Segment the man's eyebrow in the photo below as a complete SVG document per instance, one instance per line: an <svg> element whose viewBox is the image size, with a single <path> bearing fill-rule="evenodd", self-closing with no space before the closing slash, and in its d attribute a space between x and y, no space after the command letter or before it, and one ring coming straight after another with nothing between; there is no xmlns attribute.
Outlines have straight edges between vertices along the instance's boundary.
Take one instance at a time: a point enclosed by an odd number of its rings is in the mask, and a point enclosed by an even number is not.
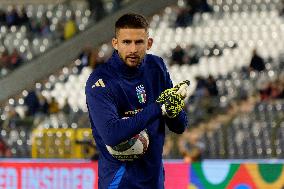
<svg viewBox="0 0 284 189"><path fill-rule="evenodd" d="M126 42L133 42L131 41L138 42L144 42L144 39L132 40L128 39L124 39L121 41Z"/></svg>
<svg viewBox="0 0 284 189"><path fill-rule="evenodd" d="M144 42L144 39L138 39L140 40L135 40L135 42L141 43L139 42Z"/></svg>

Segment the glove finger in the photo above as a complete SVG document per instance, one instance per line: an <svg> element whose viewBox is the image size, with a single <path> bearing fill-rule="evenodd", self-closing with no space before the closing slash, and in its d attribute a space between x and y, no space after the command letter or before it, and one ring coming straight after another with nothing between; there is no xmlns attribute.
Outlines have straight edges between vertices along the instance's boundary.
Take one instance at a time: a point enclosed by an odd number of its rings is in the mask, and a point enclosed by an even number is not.
<svg viewBox="0 0 284 189"><path fill-rule="evenodd" d="M185 88L180 88L177 92L177 94L180 94L184 99L186 97L187 93L187 89Z"/></svg>
<svg viewBox="0 0 284 189"><path fill-rule="evenodd" d="M174 86L174 88L178 89L183 85L185 84L189 86L190 85L190 81L189 80L185 80L181 82Z"/></svg>

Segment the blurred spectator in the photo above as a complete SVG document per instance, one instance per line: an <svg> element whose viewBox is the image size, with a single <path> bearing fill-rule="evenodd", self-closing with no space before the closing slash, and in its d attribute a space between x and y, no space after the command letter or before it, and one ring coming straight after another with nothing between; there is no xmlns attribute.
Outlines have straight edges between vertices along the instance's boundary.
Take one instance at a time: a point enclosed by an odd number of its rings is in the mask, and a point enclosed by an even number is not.
<svg viewBox="0 0 284 189"><path fill-rule="evenodd" d="M47 99L40 93L38 96L39 106L38 113L45 115L47 115L49 112L49 105Z"/></svg>
<svg viewBox="0 0 284 189"><path fill-rule="evenodd" d="M192 129L192 130L184 132L180 138L179 139L178 144L180 153L182 154L186 163L194 162L203 160L202 159L202 155L205 149L205 144L201 141L200 132L197 130L199 129Z"/></svg>
<svg viewBox="0 0 284 189"><path fill-rule="evenodd" d="M271 95L270 95L272 99L277 99L281 97L281 92L282 94L280 83L279 81L274 81L276 82L271 82L270 85L271 91Z"/></svg>
<svg viewBox="0 0 284 189"><path fill-rule="evenodd" d="M197 12L200 2L200 0L186 0L186 6L190 8L193 15L194 14Z"/></svg>
<svg viewBox="0 0 284 189"><path fill-rule="evenodd" d="M0 156L1 158L6 157L11 157L12 155L12 154L10 150L3 139L1 137L0 139Z"/></svg>
<svg viewBox="0 0 284 189"><path fill-rule="evenodd" d="M24 25L28 26L28 25L30 21L28 15L27 17L27 12L25 7L23 7L20 12L19 17L19 25Z"/></svg>
<svg viewBox="0 0 284 189"><path fill-rule="evenodd" d="M188 26L192 24L193 16L186 8L181 8L183 9L179 9L177 15L177 17L175 23L175 27L184 27Z"/></svg>
<svg viewBox="0 0 284 189"><path fill-rule="evenodd" d="M94 6L95 10L94 8L95 15L95 20L98 21L102 19L106 14L105 7L104 9L103 1L101 0L96 0L94 1L95 3L94 2L95 6L94 4L95 8Z"/></svg>
<svg viewBox="0 0 284 189"><path fill-rule="evenodd" d="M187 0L186 2L186 6L185 8L181 8L178 10L177 17L175 23L175 27L185 27L191 25L193 22L193 20L195 13L199 12L203 13L204 12L212 12L212 9L207 2L207 0Z"/></svg>
<svg viewBox="0 0 284 189"><path fill-rule="evenodd" d="M71 112L72 110L68 102L68 98L66 98L64 102L64 104L62 108L62 112L66 115L68 116Z"/></svg>
<svg viewBox="0 0 284 189"><path fill-rule="evenodd" d="M279 10L279 15L283 17L284 15L284 1L282 0L281 3L280 10L279 8L280 12Z"/></svg>
<svg viewBox="0 0 284 189"><path fill-rule="evenodd" d="M88 2L89 8L92 13L95 20L96 21L98 21L102 19L106 14L103 2L102 0L87 0Z"/></svg>
<svg viewBox="0 0 284 189"><path fill-rule="evenodd" d="M169 159L173 158L173 153L172 155L173 150L172 149L174 146L174 142L172 140L170 135L166 135L165 139L165 143L163 147L163 158L165 159Z"/></svg>
<svg viewBox="0 0 284 189"><path fill-rule="evenodd" d="M188 60L186 62L191 65L196 64L198 63L200 58L203 54L203 52L202 48L197 45L193 44L189 45L186 48L187 53L188 57Z"/></svg>
<svg viewBox="0 0 284 189"><path fill-rule="evenodd" d="M202 12L200 13L207 12L212 12L212 7L208 4L207 0L188 0L186 1L188 8L189 6L192 10L192 13L195 14L197 12Z"/></svg>
<svg viewBox="0 0 284 189"><path fill-rule="evenodd" d="M10 11L9 10L6 16L6 22L9 27L11 27L13 25L18 25L20 20L19 16L15 7L14 5Z"/></svg>
<svg viewBox="0 0 284 189"><path fill-rule="evenodd" d="M279 15L283 17L284 15L284 5L283 8L280 10Z"/></svg>
<svg viewBox="0 0 284 189"><path fill-rule="evenodd" d="M65 118L67 124L70 124L68 125L72 124L75 114L75 113L72 109L68 101L68 98L66 98L64 102L63 106L61 110Z"/></svg>
<svg viewBox="0 0 284 189"><path fill-rule="evenodd" d="M6 113L6 119L3 124L3 128L15 128L17 126L17 122L21 119L19 115L16 111L14 107L12 106L10 106L8 111Z"/></svg>
<svg viewBox="0 0 284 189"><path fill-rule="evenodd" d="M281 92L280 93L279 98L284 99L284 72L282 72L279 76L279 87Z"/></svg>
<svg viewBox="0 0 284 189"><path fill-rule="evenodd" d="M194 121L197 123L205 120L208 118L209 114L213 112L214 108L218 102L218 98L214 99L210 96L207 87L208 87L207 80L200 76L196 76L196 78L195 78L197 82L195 90L191 98L189 100L191 101L186 105L190 104L191 106L190 111L194 116Z"/></svg>
<svg viewBox="0 0 284 189"><path fill-rule="evenodd" d="M0 23L1 25L5 25L6 23L6 12L4 10L0 9Z"/></svg>
<svg viewBox="0 0 284 189"><path fill-rule="evenodd" d="M214 76L210 75L209 76L207 79L206 85L208 92L210 96L218 96L218 88L216 82L216 80L212 77Z"/></svg>
<svg viewBox="0 0 284 189"><path fill-rule="evenodd" d="M113 6L112 11L114 12L118 10L122 7L123 0L113 0L112 4L113 2Z"/></svg>
<svg viewBox="0 0 284 189"><path fill-rule="evenodd" d="M68 19L64 26L64 40L67 40L73 37L77 32L77 27L75 19L75 15L73 14L72 14L70 19Z"/></svg>
<svg viewBox="0 0 284 189"><path fill-rule="evenodd" d="M48 18L44 17L41 22L40 31L41 35L45 37L50 35L51 34L50 27L50 22Z"/></svg>
<svg viewBox="0 0 284 189"><path fill-rule="evenodd" d="M20 54L16 48L14 48L12 54L10 56L10 62L11 66L13 69L16 68L22 64L23 60Z"/></svg>
<svg viewBox="0 0 284 189"><path fill-rule="evenodd" d="M260 79L259 79L257 83L257 87L259 92L260 98L261 100L265 100L269 99L271 90L269 86L269 82L268 80Z"/></svg>
<svg viewBox="0 0 284 189"><path fill-rule="evenodd" d="M259 90L260 100L262 100L263 101L273 99L278 99L283 98L284 91L283 89L284 87L282 82L281 84L281 80L278 80L271 82L267 80L259 80L257 84L258 92Z"/></svg>
<svg viewBox="0 0 284 189"><path fill-rule="evenodd" d="M93 69L95 69L99 64L104 63L104 60L105 56L101 57L99 56L98 51L97 49L94 49L90 46L88 45L84 47L83 51L79 54L78 59L81 61L77 64L76 62L76 65L78 69L78 74L80 74L82 69L87 66L89 66Z"/></svg>
<svg viewBox="0 0 284 189"><path fill-rule="evenodd" d="M14 48L12 53L10 56L7 50L5 49L3 53L1 54L0 59L0 68L3 67L1 68L6 68L10 70L12 70L16 68L22 64L23 60L20 54L16 48Z"/></svg>
<svg viewBox="0 0 284 189"><path fill-rule="evenodd" d="M37 113L40 106L39 102L38 97L35 91L31 90L32 91L29 91L27 96L26 96L24 100L25 104L27 107L27 116L33 116Z"/></svg>
<svg viewBox="0 0 284 189"><path fill-rule="evenodd" d="M206 80L202 77L200 76L196 76L195 79L197 83L196 86L194 94L194 99L198 101L198 100L207 95L207 84Z"/></svg>
<svg viewBox="0 0 284 189"><path fill-rule="evenodd" d="M59 112L60 110L59 105L55 98L56 97L52 97L50 102L49 105L49 113L51 114L55 114Z"/></svg>
<svg viewBox="0 0 284 189"><path fill-rule="evenodd" d="M78 65L77 66L78 70L78 74L80 74L82 69L84 69L82 68L90 65L90 64L92 52L92 50L91 46L87 45L88 46L85 46L83 50L79 55L78 59L80 60L80 64Z"/></svg>
<svg viewBox="0 0 284 189"><path fill-rule="evenodd" d="M31 20L28 25L28 27L31 32L31 34L37 35L40 34L40 26L38 22L34 19L31 19Z"/></svg>
<svg viewBox="0 0 284 189"><path fill-rule="evenodd" d="M183 65L184 63L185 53L181 46L179 45L178 45L173 49L172 54L172 63L170 64L176 64Z"/></svg>
<svg viewBox="0 0 284 189"><path fill-rule="evenodd" d="M10 57L7 49L5 49L3 53L1 55L0 60L0 64L3 68L7 68L10 69Z"/></svg>
<svg viewBox="0 0 284 189"><path fill-rule="evenodd" d="M90 61L90 65L89 66L93 69L94 69L99 65L105 62L106 56L101 57L98 55L98 51L95 49L93 49L91 55Z"/></svg>
<svg viewBox="0 0 284 189"><path fill-rule="evenodd" d="M97 149L96 142L95 144L94 140L86 139L82 139L84 140L76 140L75 143L83 146L83 154L86 155L90 153L90 149L88 148L92 148L94 152L93 153L90 158L93 161L97 161L99 157L99 151Z"/></svg>
<svg viewBox="0 0 284 189"><path fill-rule="evenodd" d="M57 38L63 41L64 40L64 36L65 24L63 21L64 20L59 20L56 26L55 35Z"/></svg>
<svg viewBox="0 0 284 189"><path fill-rule="evenodd" d="M264 70L265 68L265 64L263 58L259 55L257 53L256 49L254 49L252 55L251 61L250 62L249 69L250 71L254 70L255 71L259 71L259 72Z"/></svg>
<svg viewBox="0 0 284 189"><path fill-rule="evenodd" d="M213 11L212 7L208 4L207 0L200 0L200 5L199 3L198 11L203 13L204 12L212 12Z"/></svg>

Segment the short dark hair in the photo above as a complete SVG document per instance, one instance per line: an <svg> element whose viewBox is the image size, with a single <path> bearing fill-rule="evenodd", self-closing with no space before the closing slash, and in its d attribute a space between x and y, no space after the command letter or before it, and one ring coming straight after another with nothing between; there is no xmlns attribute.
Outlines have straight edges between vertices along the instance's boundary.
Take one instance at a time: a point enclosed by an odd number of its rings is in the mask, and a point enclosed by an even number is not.
<svg viewBox="0 0 284 189"><path fill-rule="evenodd" d="M115 35L116 35L118 30L121 29L128 29L126 28L135 29L144 29L148 32L149 24L146 18L142 15L134 13L128 13L123 15L116 21L115 26Z"/></svg>

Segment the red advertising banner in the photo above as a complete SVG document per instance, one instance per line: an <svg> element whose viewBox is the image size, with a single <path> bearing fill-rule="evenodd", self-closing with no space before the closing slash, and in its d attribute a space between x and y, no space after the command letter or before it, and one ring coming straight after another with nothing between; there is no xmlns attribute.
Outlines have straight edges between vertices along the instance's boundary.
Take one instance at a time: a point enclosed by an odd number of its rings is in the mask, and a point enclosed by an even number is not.
<svg viewBox="0 0 284 189"><path fill-rule="evenodd" d="M98 180L97 163L89 161L67 161L53 160L55 161L46 160L38 161L40 160L14 161L0 161L0 189L97 189L98 185ZM165 168L165 181L166 179L165 187L166 189L187 188L189 180L188 171L188 164L176 162L172 163L169 162L164 164Z"/></svg>
<svg viewBox="0 0 284 189"><path fill-rule="evenodd" d="M0 189L65 189L97 189L97 182L98 177L97 170L97 163L89 162L63 162L59 161L55 162L32 162L28 161L18 162L12 162L0 161Z"/></svg>
<svg viewBox="0 0 284 189"><path fill-rule="evenodd" d="M186 189L188 188L189 178L189 164L180 162L166 162L164 163L165 173L165 188L168 189Z"/></svg>

